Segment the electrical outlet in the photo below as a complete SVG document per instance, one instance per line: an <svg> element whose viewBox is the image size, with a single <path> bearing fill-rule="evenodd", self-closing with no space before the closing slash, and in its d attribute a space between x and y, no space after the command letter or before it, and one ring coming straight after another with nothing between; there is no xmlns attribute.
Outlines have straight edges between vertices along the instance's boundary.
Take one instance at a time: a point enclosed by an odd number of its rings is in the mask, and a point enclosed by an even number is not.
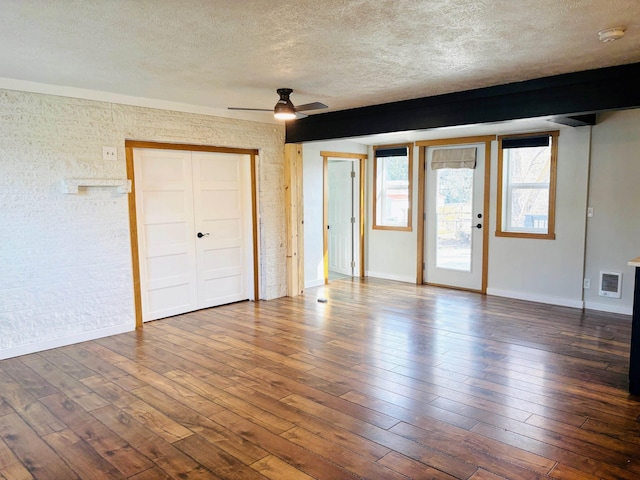
<svg viewBox="0 0 640 480"><path fill-rule="evenodd" d="M117 147L111 147L103 146L103 160L117 160Z"/></svg>
<svg viewBox="0 0 640 480"><path fill-rule="evenodd" d="M590 278L584 278L583 283L583 288L586 289L590 289Z"/></svg>

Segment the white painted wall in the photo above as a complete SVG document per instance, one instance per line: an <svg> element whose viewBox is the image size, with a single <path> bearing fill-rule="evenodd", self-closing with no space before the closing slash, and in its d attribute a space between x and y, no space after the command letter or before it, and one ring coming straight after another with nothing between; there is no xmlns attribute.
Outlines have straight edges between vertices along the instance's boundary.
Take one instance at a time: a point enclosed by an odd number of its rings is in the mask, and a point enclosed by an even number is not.
<svg viewBox="0 0 640 480"><path fill-rule="evenodd" d="M487 294L582 308L582 282L589 159L590 127L570 128L561 128L558 146L556 215L556 240L545 240L496 237L497 157L497 141L492 144L490 228L488 280Z"/></svg>
<svg viewBox="0 0 640 480"><path fill-rule="evenodd" d="M496 237L497 142L493 142L491 165L490 221L488 283L487 294L580 308L586 308L630 314L633 302L634 269L627 266L627 261L640 255L640 216L637 211L640 204L640 109L599 114L597 126L576 128L548 125L547 130L560 129L557 178L556 221L556 240L543 240ZM414 152L414 228L412 232L375 231L371 229L372 162L367 162L366 181L366 245L365 260L367 275L410 282L415 282L416 272L417 152ZM319 150L338 150L362 153L366 147L346 141L304 144L305 246L305 278L307 286L322 284L322 163ZM623 272L623 287L621 300L598 296L598 277L601 270ZM521 132L506 124L500 134ZM591 278L591 288L583 291L583 277ZM594 218L586 218L587 205L594 208ZM414 134L413 141L423 139L419 134ZM434 138L431 131L424 138Z"/></svg>
<svg viewBox="0 0 640 480"><path fill-rule="evenodd" d="M598 124L593 127L593 137L591 159L591 172L589 186L589 206L594 207L594 216L588 219L587 229L585 276L591 279L591 288L585 291L585 304L586 308L631 314L633 302L634 268L627 266L627 261L640 255L640 109L609 113L603 113L598 116ZM620 300L598 296L599 271L613 271L622 273L622 295Z"/></svg>
<svg viewBox="0 0 640 480"><path fill-rule="evenodd" d="M310 142L303 144L303 185L304 207L304 266L305 288L316 286L324 284L323 269L323 159L320 154L321 151L364 154L368 153L367 146L353 142L337 140L324 142Z"/></svg>
<svg viewBox="0 0 640 480"><path fill-rule="evenodd" d="M286 257L284 203L284 130L282 126L72 98L5 90L0 92L0 359L129 330L135 328L127 195L117 193L114 188L91 188L74 195L60 193L63 178L126 178L124 143L126 139L199 144L260 149L259 180L261 274L263 298L275 298L286 294ZM102 161L102 146L117 146L118 160Z"/></svg>

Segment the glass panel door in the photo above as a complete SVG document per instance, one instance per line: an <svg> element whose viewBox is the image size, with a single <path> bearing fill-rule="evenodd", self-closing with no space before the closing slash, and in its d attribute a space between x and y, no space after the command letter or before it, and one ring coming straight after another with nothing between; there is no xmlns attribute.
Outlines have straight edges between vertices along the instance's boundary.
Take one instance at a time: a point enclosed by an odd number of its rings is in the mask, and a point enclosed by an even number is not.
<svg viewBox="0 0 640 480"><path fill-rule="evenodd" d="M436 180L436 268L471 272L472 257L473 199L473 169L458 169L443 169L435 170Z"/></svg>
<svg viewBox="0 0 640 480"><path fill-rule="evenodd" d="M425 229L425 268L423 274L424 282L434 284L474 290L482 290L484 206L485 143L464 146L477 147L477 157L476 168L451 168L431 169L431 159L435 150L443 148L459 148L463 145L427 148L426 157L427 161L425 207L426 216Z"/></svg>

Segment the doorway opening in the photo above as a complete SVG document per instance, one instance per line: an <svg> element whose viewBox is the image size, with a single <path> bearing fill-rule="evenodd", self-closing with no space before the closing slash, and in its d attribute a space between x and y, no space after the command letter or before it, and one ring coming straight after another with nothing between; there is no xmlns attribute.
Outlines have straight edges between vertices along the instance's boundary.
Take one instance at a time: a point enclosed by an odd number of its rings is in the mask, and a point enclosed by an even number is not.
<svg viewBox="0 0 640 480"><path fill-rule="evenodd" d="M418 142L420 153L418 218L424 222L418 233L418 282L485 293L487 282L489 191L491 143L495 136L485 136Z"/></svg>
<svg viewBox="0 0 640 480"><path fill-rule="evenodd" d="M324 284L335 279L357 276L364 278L364 162L368 155L336 152L320 152L323 159L323 223L324 227L323 242Z"/></svg>

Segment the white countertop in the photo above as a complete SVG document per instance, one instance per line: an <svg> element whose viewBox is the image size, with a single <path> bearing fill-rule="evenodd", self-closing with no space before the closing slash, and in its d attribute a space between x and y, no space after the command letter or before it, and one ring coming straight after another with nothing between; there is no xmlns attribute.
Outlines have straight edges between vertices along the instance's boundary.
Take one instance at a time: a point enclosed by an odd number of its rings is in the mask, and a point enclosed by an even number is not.
<svg viewBox="0 0 640 480"><path fill-rule="evenodd" d="M629 261L628 264L630 266L636 267L640 267L640 257L636 257L636 258Z"/></svg>

